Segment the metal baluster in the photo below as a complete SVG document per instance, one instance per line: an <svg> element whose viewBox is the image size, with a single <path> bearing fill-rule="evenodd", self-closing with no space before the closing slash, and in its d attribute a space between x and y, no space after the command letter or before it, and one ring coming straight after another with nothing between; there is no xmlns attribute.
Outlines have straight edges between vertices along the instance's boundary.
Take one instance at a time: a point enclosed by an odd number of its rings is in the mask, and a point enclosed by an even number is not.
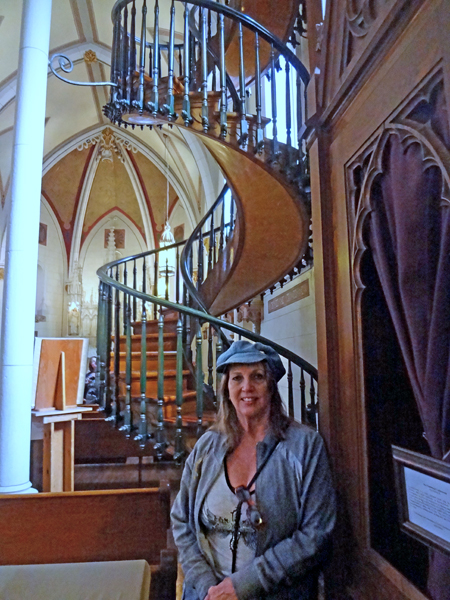
<svg viewBox="0 0 450 600"><path fill-rule="evenodd" d="M137 274L136 259L134 259L133 264L133 289L136 290L137 288ZM137 314L137 300L136 296L133 296L133 322L136 322Z"/></svg>
<svg viewBox="0 0 450 600"><path fill-rule="evenodd" d="M143 258L142 277L142 291L145 295L146 291L146 274L147 270L146 261L145 255Z"/></svg>
<svg viewBox="0 0 450 600"><path fill-rule="evenodd" d="M214 264L213 259L214 235L214 213L211 213L211 219L210 230L209 243L208 264L208 276L210 272L211 271Z"/></svg>
<svg viewBox="0 0 450 600"><path fill-rule="evenodd" d="M313 376L310 374L310 404L307 408L308 416L308 421L310 425L316 428L317 427L316 418L316 409L315 398L316 394L315 389Z"/></svg>
<svg viewBox="0 0 450 600"><path fill-rule="evenodd" d="M262 153L264 146L264 140L262 122L261 84L261 72L259 46L259 37L258 33L255 33L255 91L256 113L256 134L254 152L260 154Z"/></svg>
<svg viewBox="0 0 450 600"><path fill-rule="evenodd" d="M199 290L204 279L204 264L203 260L204 258L204 254L203 233L200 229L198 240L198 254L197 261L198 259L197 272L197 290Z"/></svg>
<svg viewBox="0 0 450 600"><path fill-rule="evenodd" d="M158 274L159 276L158 254L154 254L154 279L153 294L156 298L158 295ZM156 321L157 317L157 308L156 304L153 304L153 317Z"/></svg>
<svg viewBox="0 0 450 600"><path fill-rule="evenodd" d="M107 286L106 292L107 296L106 303L106 320L107 324L106 347L106 358L105 373L106 377L105 384L106 394L105 409L106 415L110 416L112 412L112 401L111 394L112 396L111 375L111 362L112 340L112 307L113 295L111 286Z"/></svg>
<svg viewBox="0 0 450 600"><path fill-rule="evenodd" d="M129 81L130 99L130 103L132 103L134 99L134 89L133 82L134 74L136 70L136 38L135 34L136 12L135 0L133 0L133 3L131 11L131 18L130 41L129 70Z"/></svg>
<svg viewBox="0 0 450 600"><path fill-rule="evenodd" d="M106 322L106 297L104 284L100 280L99 285L97 327L97 361L96 384L99 406L104 409L105 405L105 401L104 394L105 388L106 342L107 329Z"/></svg>
<svg viewBox="0 0 450 600"><path fill-rule="evenodd" d="M189 255L189 273L192 280L193 280L194 274L194 262L193 251L193 247L191 247ZM188 305L190 302L190 297L188 294Z"/></svg>
<svg viewBox="0 0 450 600"><path fill-rule="evenodd" d="M213 385L213 340L212 327L209 323L208 330L208 385L212 387Z"/></svg>
<svg viewBox="0 0 450 600"><path fill-rule="evenodd" d="M123 302L123 314L122 318L123 322L123 334L126 335L126 315L128 306L127 305L130 299L129 296L124 293ZM123 282L126 287L127 285L127 263L124 263L123 268Z"/></svg>
<svg viewBox="0 0 450 600"><path fill-rule="evenodd" d="M216 356L216 363L217 365L217 361L223 350L222 340L221 335L221 331L217 330ZM216 391L215 400L214 402L216 409L218 404L217 400L219 396L220 390L220 381L221 377L219 373L218 374L216 370Z"/></svg>
<svg viewBox="0 0 450 600"><path fill-rule="evenodd" d="M291 132L292 125L291 104L290 79L290 65L287 58L285 61L286 87L286 170L289 175L292 163L291 150L292 145Z"/></svg>
<svg viewBox="0 0 450 600"><path fill-rule="evenodd" d="M122 59L121 63L122 71L122 98L129 101L127 90L128 63L128 9L125 5L124 14L124 19L122 35L123 42L122 45L123 48L122 53Z"/></svg>
<svg viewBox="0 0 450 600"><path fill-rule="evenodd" d="M199 323L196 338L196 371L197 411L197 439L203 434L203 383L202 354L202 331L201 326Z"/></svg>
<svg viewBox="0 0 450 600"><path fill-rule="evenodd" d="M293 382L292 365L290 360L289 359L288 366L288 372L287 376L288 386L288 413L290 417L294 418L294 409L293 386Z"/></svg>
<svg viewBox="0 0 450 600"><path fill-rule="evenodd" d="M208 73L207 56L207 34L206 13L206 9L202 8L200 10L201 28L202 45L201 43L202 58L202 124L204 132L207 132L209 128L208 93L207 84Z"/></svg>
<svg viewBox="0 0 450 600"><path fill-rule="evenodd" d="M189 63L190 85L189 89L191 92L191 87L193 87L193 84L196 80L196 68L197 68L195 55L196 51L196 44L194 36L189 32ZM193 91L197 91L196 89Z"/></svg>
<svg viewBox="0 0 450 600"><path fill-rule="evenodd" d="M146 35L147 28L146 27L146 23L147 9L146 0L144 0L142 8L142 15L141 38L140 50L139 73L139 113L142 114L144 109L145 89L144 83L145 65L145 57Z"/></svg>
<svg viewBox="0 0 450 600"><path fill-rule="evenodd" d="M157 460L161 460L167 446L165 438L164 423L164 315L160 309L158 325L158 374L157 389L158 403L157 422L158 420L157 430L155 433L155 442L154 446L155 456Z"/></svg>
<svg viewBox="0 0 450 600"><path fill-rule="evenodd" d="M184 14L184 92L182 113L182 117L186 126L189 126L193 120L191 115L191 111L189 95L190 85L190 64L189 41L189 12L187 6L187 2L183 5L185 9Z"/></svg>
<svg viewBox="0 0 450 600"><path fill-rule="evenodd" d="M165 299L168 300L169 300L169 270L168 259L166 256L165 275Z"/></svg>
<svg viewBox="0 0 450 600"><path fill-rule="evenodd" d="M183 65L182 52L181 47L178 47L178 67L179 77L180 79L183 78Z"/></svg>
<svg viewBox="0 0 450 600"><path fill-rule="evenodd" d="M187 317L188 316L183 313L182 312L183 328L183 348L186 348L186 325ZM188 304L188 293L187 288L184 284L183 289L183 295L182 302L183 306L187 306Z"/></svg>
<svg viewBox="0 0 450 600"><path fill-rule="evenodd" d="M125 98L126 91L125 84L125 80L126 74L124 70L125 66L124 44L123 42L125 34L124 20L125 16L121 11L119 19L119 41L120 39L118 50L118 62L117 66L118 72L118 79L120 82L120 94L121 98Z"/></svg>
<svg viewBox="0 0 450 600"><path fill-rule="evenodd" d="M150 77L152 77L153 71L153 48L152 44L149 48L149 63L148 72Z"/></svg>
<svg viewBox="0 0 450 600"><path fill-rule="evenodd" d="M179 250L179 246L177 246L176 251L176 292L175 294L176 298L176 303L179 304L180 296L180 263Z"/></svg>
<svg viewBox="0 0 450 600"><path fill-rule="evenodd" d="M142 301L141 332L141 350L140 373L140 412L139 419L138 434L134 439L139 442L141 448L144 448L148 437L147 414L147 401L146 397L147 377L147 338L146 325L147 321L146 310L146 305L145 301Z"/></svg>
<svg viewBox="0 0 450 600"><path fill-rule="evenodd" d="M120 301L120 292L116 288L115 293L114 329L115 334L114 343L114 392L113 415L115 419L117 425L120 419L119 383L120 373L120 310L121 306ZM119 273L118 266L115 267L115 278L117 282L119 279Z"/></svg>
<svg viewBox="0 0 450 600"><path fill-rule="evenodd" d="M216 263L218 258L217 246L218 246L217 240L217 236L218 232L219 228L217 228L218 230L214 229L213 234L213 267Z"/></svg>
<svg viewBox="0 0 450 600"><path fill-rule="evenodd" d="M212 85L211 87L212 91L216 91L217 85L217 81L216 66L213 61L212 70ZM212 37L212 20L211 11L212 10L208 9L208 43L210 44Z"/></svg>
<svg viewBox="0 0 450 600"><path fill-rule="evenodd" d="M233 219L234 221L234 201L233 197L231 197L230 208L229 223L228 221L227 226L226 243L230 239L233 230L234 224Z"/></svg>
<svg viewBox="0 0 450 600"><path fill-rule="evenodd" d="M126 393L125 402L124 423L120 430L125 432L127 437L130 437L132 425L131 398L131 305L129 297L124 295L124 304L127 308L124 322L125 326L126 344L126 371L125 375Z"/></svg>
<svg viewBox="0 0 450 600"><path fill-rule="evenodd" d="M222 212L221 213L220 231L219 246L219 254L223 252L224 246L224 211L225 207L224 198L222 198L221 205Z"/></svg>
<svg viewBox="0 0 450 600"><path fill-rule="evenodd" d="M235 224L235 218L234 214L235 210L235 202L233 197L232 197L230 205L230 214L231 232L235 231L234 230Z"/></svg>
<svg viewBox="0 0 450 600"><path fill-rule="evenodd" d="M302 149L301 136L303 124L302 97L301 89L302 83L299 73L297 73L296 86L296 94L297 118L297 133L298 155L298 160L299 166L302 173L302 159L303 161Z"/></svg>
<svg viewBox="0 0 450 600"><path fill-rule="evenodd" d="M175 9L174 0L172 0L170 12L169 46L168 53L168 85L166 105L164 107L164 111L170 121L171 121L177 118L174 109L174 97L173 93L174 75L174 47L175 25Z"/></svg>
<svg viewBox="0 0 450 600"><path fill-rule="evenodd" d="M241 135L239 141L239 146L246 146L248 141L248 123L246 117L246 92L245 71L244 58L243 35L243 30L242 23L239 23L239 55L240 67L239 71L240 99L240 104L239 108L240 116L240 123Z"/></svg>
<svg viewBox="0 0 450 600"><path fill-rule="evenodd" d="M271 48L271 92L272 114L273 135L272 142L272 160L274 161L278 159L279 152L278 145L277 118L277 108L276 85L276 79L275 56L275 49L272 43Z"/></svg>
<svg viewBox="0 0 450 600"><path fill-rule="evenodd" d="M118 18L116 18L114 22L113 35L113 44L114 52L112 56L111 67L111 81L117 83L119 79L120 75L120 57L119 50L121 46L120 41L121 14L120 12ZM111 85L111 97L115 98L116 92L116 88Z"/></svg>
<svg viewBox="0 0 450 600"><path fill-rule="evenodd" d="M219 21L219 33L220 55L220 87L221 91L220 114L220 137L225 140L228 128L227 121L227 93L226 82L225 45L224 22L224 15L220 14L218 15Z"/></svg>
<svg viewBox="0 0 450 600"><path fill-rule="evenodd" d="M306 401L305 388L305 382L304 371L301 367L300 388L301 411L301 422L303 423L307 423Z"/></svg>
<svg viewBox="0 0 450 600"><path fill-rule="evenodd" d="M159 94L158 90L159 70L160 55L159 46L159 0L155 0L155 5L154 12L155 10L154 25L154 52L153 75L153 115L156 116L158 112L159 108Z"/></svg>
<svg viewBox="0 0 450 600"><path fill-rule="evenodd" d="M192 363L192 351L190 334L191 328L191 318L189 315L185 315L185 354L187 361L187 362Z"/></svg>
<svg viewBox="0 0 450 600"><path fill-rule="evenodd" d="M131 43L132 30L133 24L133 15L132 10L130 12L131 16L130 29L130 33L127 32L127 44L126 48L127 56L127 95L128 103L130 110L134 99L134 95L133 78L134 73L132 69Z"/></svg>
<svg viewBox="0 0 450 600"><path fill-rule="evenodd" d="M184 440L183 436L182 421L183 389L183 329L181 320L179 317L177 324L177 347L176 370L176 404L177 408L176 423L175 444L174 461L178 464L181 462L185 454Z"/></svg>

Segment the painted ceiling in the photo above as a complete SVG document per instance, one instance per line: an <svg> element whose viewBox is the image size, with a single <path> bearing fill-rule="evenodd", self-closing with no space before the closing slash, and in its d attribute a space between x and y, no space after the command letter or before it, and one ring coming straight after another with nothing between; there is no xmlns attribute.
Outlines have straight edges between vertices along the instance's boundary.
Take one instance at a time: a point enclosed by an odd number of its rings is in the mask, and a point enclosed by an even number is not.
<svg viewBox="0 0 450 600"><path fill-rule="evenodd" d="M177 127L127 132L123 160L114 151L110 160L97 157L95 166L92 162L97 151L89 141L92 137L101 135L108 127L112 135L124 136L123 132L112 126L101 111L108 97L110 87L77 87L66 84L50 74L48 78L42 192L58 222L69 254L77 215L81 209L83 219L81 245L97 222L114 209L121 211L134 223L149 244L148 237L157 240L164 224L166 208L166 172L169 164L170 198L170 211L178 201L185 211L188 230L194 226L205 207L214 201L223 184L219 169L199 139ZM75 64L69 79L85 82L104 81L109 78L112 29L111 16L113 0L53 0L50 53L65 52ZM10 178L22 2L0 0L0 190L1 206L5 205ZM6 210L0 210L0 239L3 234L8 215ZM177 12L177 29L181 31L182 11ZM89 178L89 197L82 199ZM153 1L148 3L149 12L153 10ZM160 25L168 31L168 22Z"/></svg>

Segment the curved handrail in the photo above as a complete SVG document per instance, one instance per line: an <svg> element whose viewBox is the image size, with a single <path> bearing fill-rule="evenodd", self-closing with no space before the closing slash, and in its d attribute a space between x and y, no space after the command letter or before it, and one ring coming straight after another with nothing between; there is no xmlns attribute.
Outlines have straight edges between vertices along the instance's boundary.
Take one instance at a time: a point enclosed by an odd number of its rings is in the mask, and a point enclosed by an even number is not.
<svg viewBox="0 0 450 600"><path fill-rule="evenodd" d="M286 57L299 74L304 84L307 85L310 79L309 73L304 65L292 51L288 49L284 43L267 29L252 18L245 14L237 11L230 7L211 0L189 0L189 4L209 9L214 12L221 14L241 23L259 35L266 41L274 46L282 55ZM117 0L112 9L111 16L113 23L122 9L134 0ZM185 4L184 0L175 0Z"/></svg>
<svg viewBox="0 0 450 600"><path fill-rule="evenodd" d="M229 189L227 182L224 186L217 199L198 224L186 242L180 257L180 268L184 282L187 287L190 294L198 305L204 312L209 313L204 303L193 282L192 275L188 273L188 258L193 247L193 243L211 214L222 200Z"/></svg>
<svg viewBox="0 0 450 600"><path fill-rule="evenodd" d="M244 336L253 341L262 343L271 347L279 354L317 379L318 375L318 370L308 362L288 349L260 335L206 313L184 305L175 303L153 295L144 293L129 287L119 282L115 279L107 274L107 271L131 259L132 258L128 257L113 261L99 268L96 273L99 278L103 283L143 301L169 308L196 318L201 322L207 322L219 329L222 328L237 334ZM162 250L161 248L143 253L139 257L145 256ZM185 242L179 242L171 246L166 246L165 250Z"/></svg>

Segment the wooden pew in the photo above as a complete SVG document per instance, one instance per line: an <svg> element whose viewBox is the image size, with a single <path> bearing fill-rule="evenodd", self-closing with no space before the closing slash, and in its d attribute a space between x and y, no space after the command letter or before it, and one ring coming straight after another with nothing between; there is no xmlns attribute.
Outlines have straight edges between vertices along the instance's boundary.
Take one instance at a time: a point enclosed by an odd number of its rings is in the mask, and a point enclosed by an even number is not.
<svg viewBox="0 0 450 600"><path fill-rule="evenodd" d="M42 564L144 559L151 565L152 574L150 600L176 600L176 551L167 549L167 536L169 527L170 491L168 484L157 488L36 494L24 495L0 495L0 565Z"/></svg>

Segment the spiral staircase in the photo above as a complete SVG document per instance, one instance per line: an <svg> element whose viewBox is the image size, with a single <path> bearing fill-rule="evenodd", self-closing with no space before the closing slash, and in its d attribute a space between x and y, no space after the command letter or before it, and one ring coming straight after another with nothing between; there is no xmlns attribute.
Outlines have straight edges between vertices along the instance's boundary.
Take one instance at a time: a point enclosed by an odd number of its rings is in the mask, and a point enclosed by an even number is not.
<svg viewBox="0 0 450 600"><path fill-rule="evenodd" d="M227 183L218 198L188 240L110 263L99 269L98 354L99 371L97 379L101 412L127 436L152 452L156 461L169 460L181 463L192 443L214 419L219 381L215 374L215 362L232 338L260 341L273 347L283 357L287 371L285 393L290 414L317 427L317 370L296 354L226 320L227 313L269 289L288 274L293 275L311 260L309 200L307 190L307 161L301 144L305 115L305 92L309 77L304 66L284 42L251 16L260 14L286 42L299 10L299 1L285 0L277 7L277 18L273 18L273 2L249 2L244 13L241 1L228 4L206 0L155 2L153 15L148 12L146 0L138 8L136 0L118 0L111 11L114 25L110 100L103 109L106 116L119 127L184 127L200 137L222 170ZM269 79L270 116L263 116L263 78ZM183 42L175 41L176 24L182 14ZM285 94L281 105L278 90L281 69ZM60 68L71 71L66 58L59 56ZM161 23L169 23L167 39L163 39ZM272 130L270 140L264 135L269 122ZM278 14L284 8L284 19Z"/></svg>

